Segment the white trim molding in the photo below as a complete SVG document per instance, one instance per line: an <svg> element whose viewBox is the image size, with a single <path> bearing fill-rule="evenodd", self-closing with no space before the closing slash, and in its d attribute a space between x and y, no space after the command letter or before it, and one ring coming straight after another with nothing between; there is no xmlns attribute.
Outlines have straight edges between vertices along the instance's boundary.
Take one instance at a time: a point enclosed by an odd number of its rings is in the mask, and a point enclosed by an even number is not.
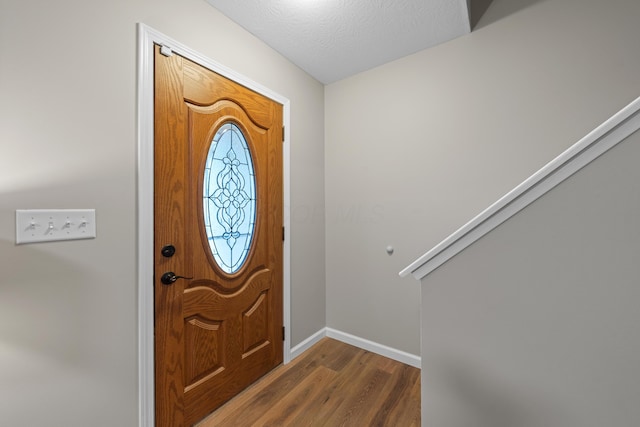
<svg viewBox="0 0 640 427"><path fill-rule="evenodd" d="M409 353L380 344L360 337L331 328L325 327L303 341L292 349L292 360L302 354L325 337L331 338L359 348L397 361L421 369L421 360L420 356Z"/></svg>
<svg viewBox="0 0 640 427"><path fill-rule="evenodd" d="M326 328L324 328L307 338L297 345L291 349L291 360L295 359L314 345L319 342L322 338L326 337Z"/></svg>
<svg viewBox="0 0 640 427"><path fill-rule="evenodd" d="M421 369L421 360L420 356L409 353L353 335L327 327L326 330L326 336L371 352L400 362Z"/></svg>
<svg viewBox="0 0 640 427"><path fill-rule="evenodd" d="M138 23L137 80L137 137L138 143L137 172L138 288L138 343L139 371L138 375L139 393L139 427L150 427L154 425L155 398L154 389L154 338L153 251L154 230L153 225L154 164L153 151L154 133L154 115L153 111L154 85L153 53L155 44L164 46L173 52L202 65L234 81L283 105L283 118L285 130L285 138L283 146L284 226L288 233L290 228L290 101L286 98L187 47L142 23ZM283 345L283 356L285 365L291 360L290 339L290 322L291 318L290 305L290 261L291 237L284 241L283 268L283 321L285 328L285 339Z"/></svg>
<svg viewBox="0 0 640 427"><path fill-rule="evenodd" d="M463 250L582 168L625 139L640 128L640 97L628 105L550 162L526 180L475 217L399 273L404 278L410 274L419 280L423 278Z"/></svg>

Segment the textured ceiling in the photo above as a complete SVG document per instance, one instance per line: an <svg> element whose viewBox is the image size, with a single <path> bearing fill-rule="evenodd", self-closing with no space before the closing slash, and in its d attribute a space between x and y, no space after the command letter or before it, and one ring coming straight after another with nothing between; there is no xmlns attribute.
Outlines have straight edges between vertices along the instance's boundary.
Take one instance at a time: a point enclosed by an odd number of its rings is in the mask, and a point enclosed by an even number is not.
<svg viewBox="0 0 640 427"><path fill-rule="evenodd" d="M463 35L470 31L468 0L206 0L214 7L263 41L321 82L327 84Z"/></svg>

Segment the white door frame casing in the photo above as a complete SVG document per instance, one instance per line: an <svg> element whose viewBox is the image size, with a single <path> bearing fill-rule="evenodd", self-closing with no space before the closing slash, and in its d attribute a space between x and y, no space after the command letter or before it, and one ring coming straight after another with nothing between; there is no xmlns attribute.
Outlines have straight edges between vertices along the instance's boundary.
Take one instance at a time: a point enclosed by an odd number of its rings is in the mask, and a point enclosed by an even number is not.
<svg viewBox="0 0 640 427"><path fill-rule="evenodd" d="M154 376L154 289L153 283L154 257L153 251L154 241L154 60L154 45L164 45L174 52L283 105L283 117L285 133L283 148L284 224L285 230L290 230L290 103L288 99L278 94L189 48L142 23L138 23L137 82L137 139L138 143L137 168L138 294L138 347L139 427L154 427L155 405ZM283 357L285 365L291 360L290 327L290 233L284 243L283 266L283 323L285 327L285 337L283 345Z"/></svg>

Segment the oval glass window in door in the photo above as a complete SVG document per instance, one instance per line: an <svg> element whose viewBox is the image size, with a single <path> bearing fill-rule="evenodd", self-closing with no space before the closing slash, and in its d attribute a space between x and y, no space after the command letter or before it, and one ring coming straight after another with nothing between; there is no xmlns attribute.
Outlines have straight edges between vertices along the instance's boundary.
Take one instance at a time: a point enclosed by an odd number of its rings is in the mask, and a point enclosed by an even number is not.
<svg viewBox="0 0 640 427"><path fill-rule="evenodd" d="M209 148L204 172L203 193L204 225L211 252L215 261L224 272L232 274L238 271L246 260L252 243L256 218L256 185L252 157L245 137L240 128L233 123L229 122L222 125L214 136Z"/></svg>

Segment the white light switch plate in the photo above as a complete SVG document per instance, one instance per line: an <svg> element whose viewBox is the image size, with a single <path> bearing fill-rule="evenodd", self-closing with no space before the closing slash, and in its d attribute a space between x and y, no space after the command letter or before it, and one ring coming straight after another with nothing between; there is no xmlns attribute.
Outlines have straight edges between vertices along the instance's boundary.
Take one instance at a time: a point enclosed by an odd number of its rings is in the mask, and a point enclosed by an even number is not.
<svg viewBox="0 0 640 427"><path fill-rule="evenodd" d="M39 209L34 209L30 210L16 210L16 244L53 241L84 239L96 238L96 230L95 209L55 209L51 210Z"/></svg>

